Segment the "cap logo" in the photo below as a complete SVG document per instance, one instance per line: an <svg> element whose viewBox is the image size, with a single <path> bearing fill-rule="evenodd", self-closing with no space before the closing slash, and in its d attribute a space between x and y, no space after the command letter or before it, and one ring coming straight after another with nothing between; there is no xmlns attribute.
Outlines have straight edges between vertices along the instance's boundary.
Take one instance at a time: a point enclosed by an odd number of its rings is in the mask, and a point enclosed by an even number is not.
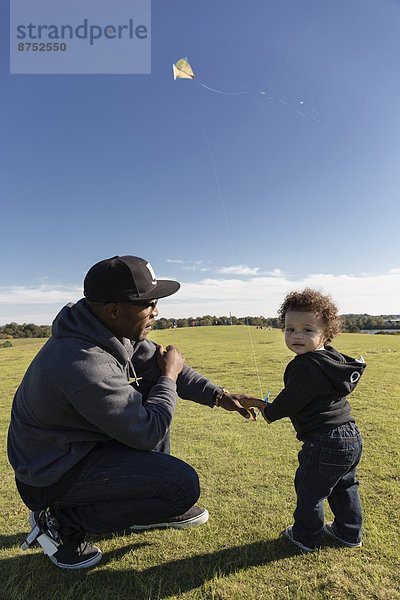
<svg viewBox="0 0 400 600"><path fill-rule="evenodd" d="M151 275L152 279L152 285L157 285L157 282L155 273L150 263L147 263L146 266L148 269Z"/></svg>
<svg viewBox="0 0 400 600"><path fill-rule="evenodd" d="M350 378L350 382L352 383L356 383L360 378L360 373L356 371L355 371L351 374Z"/></svg>

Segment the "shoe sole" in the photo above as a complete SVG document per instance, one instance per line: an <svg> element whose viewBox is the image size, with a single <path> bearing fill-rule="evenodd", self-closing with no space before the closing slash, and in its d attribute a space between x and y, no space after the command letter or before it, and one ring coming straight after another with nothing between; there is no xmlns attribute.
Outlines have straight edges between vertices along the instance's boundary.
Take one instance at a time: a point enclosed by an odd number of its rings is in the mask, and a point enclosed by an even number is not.
<svg viewBox="0 0 400 600"><path fill-rule="evenodd" d="M93 546L99 551L95 556L91 558L76 564L71 564L61 563L56 560L53 556L48 556L53 564L62 569L70 570L74 570L85 569L96 565L102 558L102 554L99 548Z"/></svg>
<svg viewBox="0 0 400 600"><path fill-rule="evenodd" d="M197 516L187 520L179 522L164 522L146 525L136 525L130 526L130 529L134 531L137 530L142 530L166 528L184 528L194 526L198 526L208 521L209 515L207 509L204 509L204 512Z"/></svg>
<svg viewBox="0 0 400 600"><path fill-rule="evenodd" d="M45 533L40 533L36 539L33 543L34 544L36 543L41 546L45 554L49 556L56 552L57 548L57 544L55 544L52 538ZM29 516L29 522L33 530L38 524L34 518L34 514L32 511ZM27 549L27 546L25 544L21 547L24 549Z"/></svg>
<svg viewBox="0 0 400 600"><path fill-rule="evenodd" d="M32 511L29 516L29 524L30 524L32 528L37 524L34 518L34 514Z"/></svg>
<svg viewBox="0 0 400 600"><path fill-rule="evenodd" d="M354 544L346 541L340 538L333 533L327 526L327 524L324 525L324 530L327 535L339 542L345 546L351 548L355 548L360 547L362 546L362 542L361 542Z"/></svg>
<svg viewBox="0 0 400 600"><path fill-rule="evenodd" d="M47 555L53 564L60 568L70 570L75 570L88 568L93 566L97 564L102 558L102 553L99 548L95 547L98 552L95 556L91 558L76 564L72 565L64 563L59 563L52 555ZM29 522L32 528L37 524L35 520L33 511L29 516ZM38 540L38 544L41 545L39 541Z"/></svg>

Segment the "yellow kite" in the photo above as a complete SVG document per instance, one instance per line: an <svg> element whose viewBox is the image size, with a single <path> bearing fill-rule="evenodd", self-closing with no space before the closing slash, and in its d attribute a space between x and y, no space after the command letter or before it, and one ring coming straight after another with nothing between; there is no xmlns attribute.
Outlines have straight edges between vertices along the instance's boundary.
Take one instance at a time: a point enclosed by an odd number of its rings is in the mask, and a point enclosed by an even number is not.
<svg viewBox="0 0 400 600"><path fill-rule="evenodd" d="M187 78L194 79L194 74L190 65L186 58L179 59L176 64L173 64L173 71L174 79L181 78Z"/></svg>

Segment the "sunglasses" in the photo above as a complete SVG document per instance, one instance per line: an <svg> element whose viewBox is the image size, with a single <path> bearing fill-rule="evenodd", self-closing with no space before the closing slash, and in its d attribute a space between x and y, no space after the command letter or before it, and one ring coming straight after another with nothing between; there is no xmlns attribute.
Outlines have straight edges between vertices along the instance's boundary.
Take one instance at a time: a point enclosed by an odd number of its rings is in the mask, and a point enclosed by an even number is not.
<svg viewBox="0 0 400 600"><path fill-rule="evenodd" d="M129 302L129 304L146 308L151 308L151 309L153 312L156 307L158 302L158 300L159 299L148 302L144 302L146 301L141 302L137 301L138 302L134 301Z"/></svg>

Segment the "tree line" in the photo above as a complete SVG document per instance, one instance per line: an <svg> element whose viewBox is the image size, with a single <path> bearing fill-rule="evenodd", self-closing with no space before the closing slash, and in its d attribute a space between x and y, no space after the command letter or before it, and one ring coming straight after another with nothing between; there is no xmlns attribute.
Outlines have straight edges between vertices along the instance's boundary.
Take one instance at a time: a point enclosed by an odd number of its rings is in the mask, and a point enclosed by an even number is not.
<svg viewBox="0 0 400 600"><path fill-rule="evenodd" d="M387 315L373 316L366 314L345 314L341 316L342 322L342 332L359 332L362 330L380 330L384 331L390 329L395 329L400 330L400 315Z"/></svg>
<svg viewBox="0 0 400 600"><path fill-rule="evenodd" d="M260 327L279 327L278 318L266 318L262 316L258 317L250 316L245 317L227 316L204 315L200 317L176 318L160 318L156 320L153 329L163 329L189 327L208 326L241 325L246 325Z"/></svg>
<svg viewBox="0 0 400 600"><path fill-rule="evenodd" d="M47 325L36 325L32 323L26 324L18 324L13 322L0 327L0 339L27 338L45 338L50 337L51 333L51 326Z"/></svg>
<svg viewBox="0 0 400 600"><path fill-rule="evenodd" d="M278 318L272 318L248 316L245 317L205 315L200 317L176 318L161 318L156 320L153 327L156 330L187 327L210 326L245 325L255 327L270 328L280 328ZM346 314L341 316L343 332L358 332L362 330L382 330L395 329L400 330L400 315L387 315L373 316L366 314ZM0 327L0 339L27 338L48 338L51 334L51 326L47 325L36 325L32 323L21 325L13 322Z"/></svg>
<svg viewBox="0 0 400 600"><path fill-rule="evenodd" d="M246 325L260 327L265 327L280 328L280 326L278 318L266 318L262 316L258 317L250 316L238 318L234 316L225 316L219 317L208 315L202 317L177 319L172 318L168 319L164 318L159 319L155 322L154 329L164 329L197 326L236 325ZM400 329L400 315L386 315L374 316L366 314L345 314L341 316L343 332L359 332L362 330L375 330Z"/></svg>

